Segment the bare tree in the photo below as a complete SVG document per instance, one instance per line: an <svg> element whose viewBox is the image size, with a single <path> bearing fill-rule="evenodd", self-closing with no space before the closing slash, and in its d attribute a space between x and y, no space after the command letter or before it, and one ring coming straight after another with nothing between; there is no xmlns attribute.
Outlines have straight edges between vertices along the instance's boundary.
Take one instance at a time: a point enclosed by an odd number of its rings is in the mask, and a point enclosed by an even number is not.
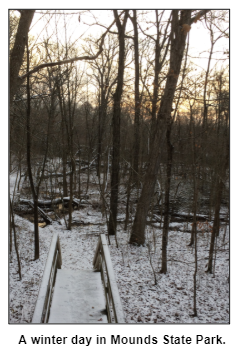
<svg viewBox="0 0 239 354"><path fill-rule="evenodd" d="M111 178L111 186L110 209L110 214L108 230L109 235L116 235L117 217L118 196L119 182L120 156L120 125L121 103L121 98L123 90L124 65L125 57L125 30L128 17L129 10L125 10L125 14L122 23L121 23L118 12L117 10L114 10L114 14L117 27L118 31L119 49L118 72L117 81L117 85L116 90L113 97L114 100L113 105L113 115L112 119L113 127L113 150L112 155Z"/></svg>
<svg viewBox="0 0 239 354"><path fill-rule="evenodd" d="M49 134L47 134L47 140L45 154L43 159L43 163L39 179L34 186L34 178L32 170L31 157L31 147L32 143L31 134L31 106L30 83L30 78L31 77L27 76L27 105L26 120L27 142L27 161L28 175L30 183L33 200L34 208L34 235L35 253L35 257L34 255L35 260L39 259L39 240L38 217L38 202L39 190L42 180L44 173L46 162L48 150L48 144ZM27 72L29 69L29 56L28 41L27 44ZM49 123L48 128L49 130Z"/></svg>
<svg viewBox="0 0 239 354"><path fill-rule="evenodd" d="M134 133L133 156L133 162L132 166L133 168L132 172L133 176L133 181L138 181L138 171L139 159L140 137L139 133L140 117L140 106L141 106L139 90L139 78L140 74L139 65L139 49L138 30L137 15L137 11L133 9L133 15L132 17L130 16L131 21L133 25L134 31L134 35L133 39L134 43L134 49L135 71L135 106L134 129Z"/></svg>

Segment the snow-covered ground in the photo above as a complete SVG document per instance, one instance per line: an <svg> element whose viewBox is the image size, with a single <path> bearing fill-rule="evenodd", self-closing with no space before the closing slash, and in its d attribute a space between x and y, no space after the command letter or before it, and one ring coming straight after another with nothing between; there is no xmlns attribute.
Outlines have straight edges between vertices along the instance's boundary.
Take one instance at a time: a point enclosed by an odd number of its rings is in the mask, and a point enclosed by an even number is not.
<svg viewBox="0 0 239 354"><path fill-rule="evenodd" d="M161 262L161 230L156 228L147 228L147 247L136 247L128 244L129 235L121 230L123 225L119 223L118 238L119 249L115 244L114 237L111 237L110 251L127 323L229 323L229 285L228 281L229 263L228 229L222 246L223 228L217 242L217 254L215 266L215 274L205 273L207 262L210 235L205 228L205 233L198 233L198 262L197 285L197 299L198 317L192 317L193 297L194 248L185 246L189 243L190 233L178 231L170 231L168 242L168 271L166 275L159 274ZM84 225L73 226L71 231L67 231L62 218L62 226L56 222L44 228L39 228L40 234L40 257L39 261L33 261L34 248L33 235L33 223L16 215L15 220L19 243L19 249L22 271L22 281L19 280L15 249L14 244L9 268L10 284L10 308L9 323L30 323L32 318L40 284L51 240L54 233L59 234L62 251L63 268L72 269L92 269L92 262L98 239L98 234L106 231L105 221L99 212L90 206L82 210L73 212L73 219L84 221ZM176 226L170 223L171 227ZM157 282L155 286L155 276Z"/></svg>
<svg viewBox="0 0 239 354"><path fill-rule="evenodd" d="M190 234L179 232L169 232L168 249L168 274L159 274L161 262L160 252L161 240L161 231L157 231L156 240L156 250L151 246L151 259L156 277L157 285L155 285L155 280L152 268L150 264L149 251L148 247L136 247L132 246L127 243L127 236L123 233L118 235L120 247L117 249L111 245L111 254L115 271L116 272L127 323L229 323L229 292L228 273L229 269L228 248L223 246L218 251L215 267L215 276L210 274L205 273L207 263L208 251L208 236L198 236L198 261L197 288L197 299L198 317L192 317L193 309L193 283L194 261L194 250L186 246L190 238ZM152 234L148 232L148 239L152 238Z"/></svg>
<svg viewBox="0 0 239 354"><path fill-rule="evenodd" d="M168 240L168 274L160 274L161 260L161 240L162 230L158 228L159 224L155 224L154 228L148 226L146 232L147 239L145 247L136 247L128 244L129 234L123 231L123 223L118 223L117 237L119 248L116 247L115 238L111 237L110 251L127 323L229 323L229 228L221 227L216 246L217 252L214 275L205 272L208 260L211 224L200 222L198 226L198 261L197 284L197 317L192 317L193 307L194 247L188 247L191 226L185 223L170 223L170 230ZM51 241L53 234L57 233L60 238L63 262L62 268L75 270L80 269L92 269L92 263L98 239L98 234L106 232L106 222L99 210L89 205L84 208L73 212L73 226L71 231L66 230L65 221L61 218L61 226L56 222L44 228L39 228L40 242L40 259L34 262L34 243L33 224L25 219L15 215L15 220L21 264L22 281L19 281L18 268L15 249L13 242L9 268L9 296L10 300L9 317L9 323L30 323L32 318ZM96 187L89 191L91 203L100 198ZM10 177L10 195L13 195L16 178L14 172ZM118 221L124 221L124 214L119 214ZM90 181L95 185L95 178L91 177Z"/></svg>

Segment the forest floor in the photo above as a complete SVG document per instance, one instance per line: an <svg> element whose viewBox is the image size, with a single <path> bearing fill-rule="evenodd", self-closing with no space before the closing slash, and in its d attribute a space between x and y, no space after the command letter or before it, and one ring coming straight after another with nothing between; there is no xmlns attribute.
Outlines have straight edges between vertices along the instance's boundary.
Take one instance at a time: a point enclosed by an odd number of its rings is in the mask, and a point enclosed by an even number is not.
<svg viewBox="0 0 239 354"><path fill-rule="evenodd" d="M182 223L170 223L170 230L168 240L168 274L160 274L161 258L161 243L162 231L156 222L153 228L147 225L146 236L146 246L137 247L129 244L129 233L124 231L122 221L125 216L120 214L117 233L118 249L116 246L115 237L111 236L110 252L127 323L229 323L229 229L222 226L217 242L217 252L213 275L205 272L208 260L210 237L210 223L200 223L198 237L197 306L197 317L193 317L193 285L194 263L194 247L187 246L190 240L190 224ZM40 238L40 259L33 262L34 252L34 242L33 223L15 214L15 220L21 264L22 280L19 281L18 268L14 244L10 258L9 271L9 323L31 323L40 284L52 237L55 233L59 235L62 252L63 268L75 270L80 269L92 269L92 263L98 239L98 234L106 232L106 222L99 210L91 205L74 211L73 216L74 224L71 231L67 231L63 217L60 224L56 222L43 228L39 228ZM89 190L90 201L96 200L99 196L97 190ZM10 180L10 188L14 179L13 176ZM84 223L79 226L79 221Z"/></svg>

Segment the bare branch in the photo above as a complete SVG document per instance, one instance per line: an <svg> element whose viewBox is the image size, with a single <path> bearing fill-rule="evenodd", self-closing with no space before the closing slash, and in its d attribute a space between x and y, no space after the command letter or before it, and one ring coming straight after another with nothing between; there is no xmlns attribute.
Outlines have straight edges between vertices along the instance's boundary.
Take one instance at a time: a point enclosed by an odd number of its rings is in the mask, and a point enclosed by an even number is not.
<svg viewBox="0 0 239 354"><path fill-rule="evenodd" d="M190 24L192 24L192 23L197 21L198 20L204 15L208 12L211 11L210 9L208 10L202 10L198 12L195 16L190 19Z"/></svg>
<svg viewBox="0 0 239 354"><path fill-rule="evenodd" d="M106 31L100 38L97 42L100 40L101 40L100 44L99 45L99 49L97 53L95 55L91 56L87 55L79 57L72 58L70 59L62 60L55 62L48 63L44 63L36 67L25 74L19 77L20 80L22 80L26 78L28 76L46 67L53 67L58 65L62 65L75 62L75 61L86 60L93 60L97 58L102 52L103 50L103 46L105 37L110 30L110 29L114 24L116 21L115 19Z"/></svg>

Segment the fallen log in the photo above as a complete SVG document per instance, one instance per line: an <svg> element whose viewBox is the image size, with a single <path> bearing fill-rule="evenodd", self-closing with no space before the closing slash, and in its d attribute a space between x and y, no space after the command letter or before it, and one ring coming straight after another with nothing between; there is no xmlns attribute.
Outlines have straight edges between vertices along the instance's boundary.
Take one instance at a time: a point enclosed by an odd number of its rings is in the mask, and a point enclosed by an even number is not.
<svg viewBox="0 0 239 354"><path fill-rule="evenodd" d="M51 200L38 200L38 201L37 205L40 207L50 207L64 203L65 204L69 204L70 198L71 197L64 197L62 198L58 198ZM78 207L81 205L90 204L89 202L84 199L81 199L73 198L72 203L72 205ZM29 205L29 202L33 203L33 201L28 199L20 198L19 200L20 204L27 205ZM84 198L89 198L88 196L84 196Z"/></svg>
<svg viewBox="0 0 239 354"><path fill-rule="evenodd" d="M80 200L75 198L73 198L72 201L72 205L78 207L80 204ZM70 197L63 197L63 201L65 205L66 204L68 203L69 205Z"/></svg>
<svg viewBox="0 0 239 354"><path fill-rule="evenodd" d="M38 208L38 212L39 214L49 226L50 223L51 225L53 221L52 220L39 206ZM32 207L34 210L34 205L32 201L28 201L28 205Z"/></svg>
<svg viewBox="0 0 239 354"><path fill-rule="evenodd" d="M47 207L55 204L57 205L61 203L62 203L62 198L57 198L53 200L38 200L38 206L43 207ZM29 200L27 199L20 198L20 204L24 204L27 205L29 202Z"/></svg>
<svg viewBox="0 0 239 354"><path fill-rule="evenodd" d="M193 220L193 214L191 213L177 213L173 212L175 213L169 213L171 222L192 222ZM209 216L207 215L197 214L196 217L196 221L207 222L209 222ZM149 214L150 217L158 222L160 222L164 220L162 219L161 221L161 217L155 214ZM229 219L222 214L220 216L220 221L227 222L228 220ZM162 213L162 216L164 216L164 213ZM213 221L213 218L210 220Z"/></svg>

